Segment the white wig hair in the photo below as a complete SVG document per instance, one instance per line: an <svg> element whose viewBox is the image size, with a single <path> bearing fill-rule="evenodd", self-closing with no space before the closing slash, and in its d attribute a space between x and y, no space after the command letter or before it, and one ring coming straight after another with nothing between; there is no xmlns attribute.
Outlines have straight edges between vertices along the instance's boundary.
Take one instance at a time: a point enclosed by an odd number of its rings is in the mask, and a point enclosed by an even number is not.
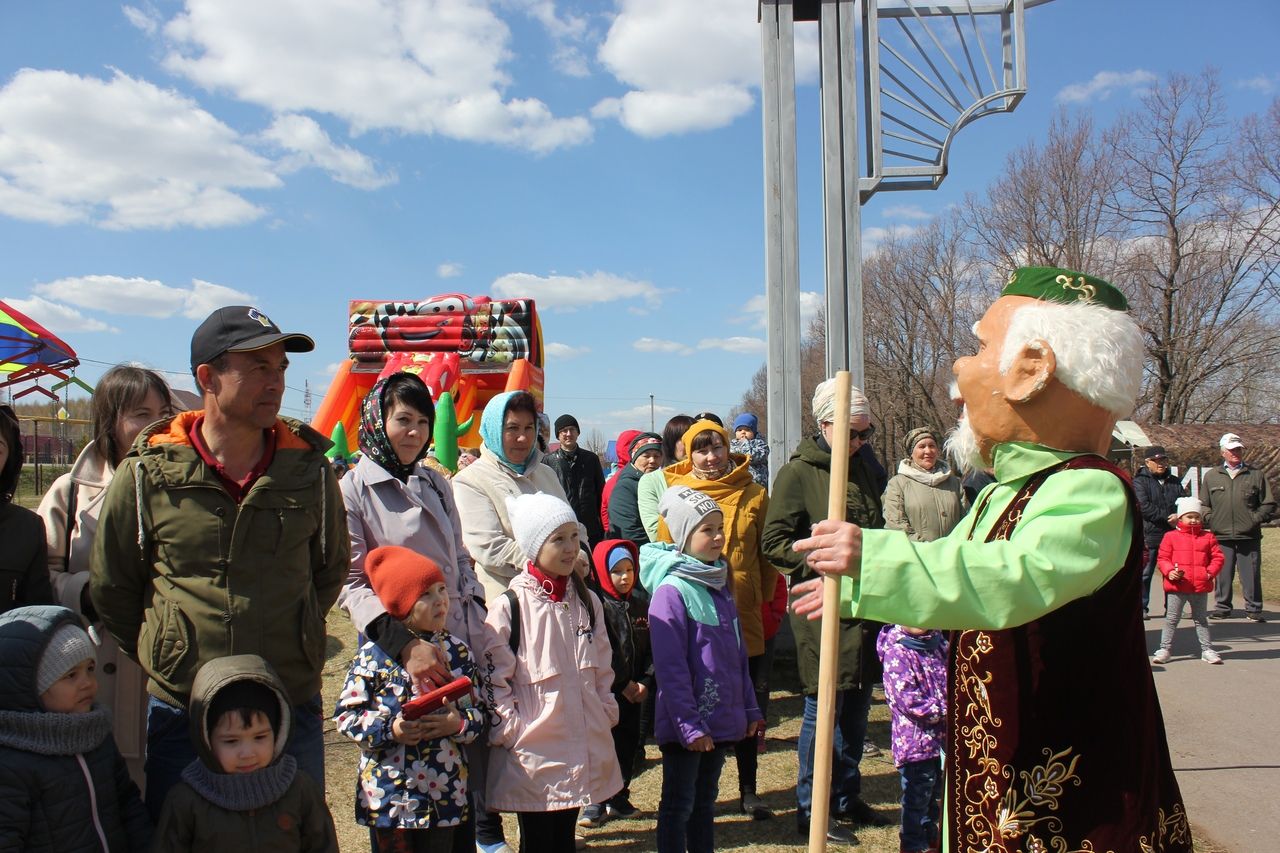
<svg viewBox="0 0 1280 853"><path fill-rule="evenodd" d="M1036 340L1046 341L1056 357L1056 377L1066 386L1094 404L1121 418L1128 416L1134 409L1141 382L1144 357L1144 345L1140 329L1128 313L1085 302L1067 304L1039 302L1018 309L1011 315L998 366L1002 374L1007 372L1021 351Z"/></svg>

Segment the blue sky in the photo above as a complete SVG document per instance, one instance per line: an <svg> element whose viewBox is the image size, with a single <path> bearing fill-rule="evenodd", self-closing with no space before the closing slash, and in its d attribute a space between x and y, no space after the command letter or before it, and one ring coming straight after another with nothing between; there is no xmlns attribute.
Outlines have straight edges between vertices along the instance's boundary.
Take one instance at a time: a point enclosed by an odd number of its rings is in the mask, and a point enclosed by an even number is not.
<svg viewBox="0 0 1280 853"><path fill-rule="evenodd" d="M285 328L315 336L318 350L293 359L284 412L301 417L306 383L319 402L345 349L349 299L412 300L449 292L535 297L548 345L547 410L576 413L585 430L647 427L652 393L659 427L675 411L730 410L764 359L762 162L758 29L754 0L271 0L135 0L131 3L11 0L0 5L0 298L44 323L79 352L90 384L111 363L132 359L166 371L175 386L192 388L187 370L189 334L212 307L240 302L258 305ZM1135 103L1142 87L1170 72L1218 67L1231 116L1261 111L1280 93L1280 3L1258 0L1219 5L1189 0L1060 0L1027 11L1029 93L1015 113L981 119L960 132L940 191L879 194L863 211L868 248L889 229L912 229L997 175L1009 150L1043 134L1056 108L1090 109L1101 126ZM798 28L802 288L810 305L823 289L815 26Z"/></svg>

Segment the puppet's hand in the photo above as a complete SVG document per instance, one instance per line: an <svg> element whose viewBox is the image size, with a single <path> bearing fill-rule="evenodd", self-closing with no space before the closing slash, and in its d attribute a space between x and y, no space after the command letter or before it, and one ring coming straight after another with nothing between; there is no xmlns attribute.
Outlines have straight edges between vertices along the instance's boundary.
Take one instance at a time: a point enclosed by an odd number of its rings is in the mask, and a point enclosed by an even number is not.
<svg viewBox="0 0 1280 853"><path fill-rule="evenodd" d="M812 570L819 573L847 576L855 578L859 575L862 545L861 538L861 528L851 522L824 520L814 525L812 534L809 538L796 541L792 546L795 551L805 554L805 563Z"/></svg>

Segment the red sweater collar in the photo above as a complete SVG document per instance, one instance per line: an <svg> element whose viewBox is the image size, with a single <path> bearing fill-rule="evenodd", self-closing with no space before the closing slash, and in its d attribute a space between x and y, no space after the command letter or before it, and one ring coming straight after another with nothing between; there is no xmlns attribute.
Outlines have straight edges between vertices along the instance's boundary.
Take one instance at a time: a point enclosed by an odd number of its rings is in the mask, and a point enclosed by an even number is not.
<svg viewBox="0 0 1280 853"><path fill-rule="evenodd" d="M553 602L559 602L564 599L568 581L568 576L555 576L549 575L539 570L535 564L531 562L527 565L527 571L539 584Z"/></svg>

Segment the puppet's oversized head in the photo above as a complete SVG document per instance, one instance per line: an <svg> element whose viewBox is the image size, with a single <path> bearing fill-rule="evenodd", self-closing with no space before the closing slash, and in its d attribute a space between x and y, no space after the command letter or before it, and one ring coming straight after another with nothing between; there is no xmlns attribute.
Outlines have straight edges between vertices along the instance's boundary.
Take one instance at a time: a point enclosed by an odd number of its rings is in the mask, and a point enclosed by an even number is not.
<svg viewBox="0 0 1280 853"><path fill-rule="evenodd" d="M1106 454L1115 422L1131 413L1139 390L1143 361L1143 342L1139 328L1127 312L1127 300L1117 288L1102 280L1074 271L1041 267L1019 268L973 330L979 341L976 355L959 358L954 365L958 401L964 406L960 425L948 441L948 449L963 467L991 467L994 446L1011 441L1025 441L1063 450Z"/></svg>

